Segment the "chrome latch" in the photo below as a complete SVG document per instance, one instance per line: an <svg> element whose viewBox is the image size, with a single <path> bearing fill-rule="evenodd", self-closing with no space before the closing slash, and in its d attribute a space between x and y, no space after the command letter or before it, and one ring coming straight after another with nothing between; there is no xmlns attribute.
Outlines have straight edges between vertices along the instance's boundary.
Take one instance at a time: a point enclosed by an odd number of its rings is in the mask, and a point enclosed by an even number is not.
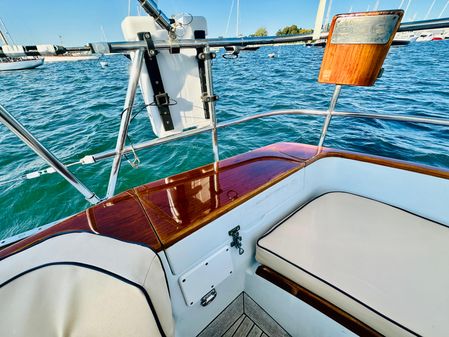
<svg viewBox="0 0 449 337"><path fill-rule="evenodd" d="M201 298L201 302L200 302L203 307L207 306L209 304L216 298L217 294L217 293L214 287L213 289L204 296Z"/></svg>
<svg viewBox="0 0 449 337"><path fill-rule="evenodd" d="M236 226L236 227L229 231L228 234L232 237L232 241L230 245L231 247L235 247L239 251L239 255L241 255L244 253L244 249L242 247L242 238L239 233L240 229L240 226Z"/></svg>

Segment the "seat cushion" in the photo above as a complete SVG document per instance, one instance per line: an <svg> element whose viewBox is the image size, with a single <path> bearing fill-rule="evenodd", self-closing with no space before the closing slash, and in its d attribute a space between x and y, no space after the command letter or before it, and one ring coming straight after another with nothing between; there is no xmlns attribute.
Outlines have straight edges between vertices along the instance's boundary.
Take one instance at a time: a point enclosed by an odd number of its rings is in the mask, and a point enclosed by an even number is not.
<svg viewBox="0 0 449 337"><path fill-rule="evenodd" d="M79 265L63 264L57 264L43 267L26 273L2 286L0 290L0 313L1 319L0 336L71 336L75 337L94 336L112 336L116 337L127 336L161 336L155 318L145 297L140 289L110 274Z"/></svg>
<svg viewBox="0 0 449 337"><path fill-rule="evenodd" d="M407 336L411 335L444 336L449 334L449 294L446 289L449 282L448 258L449 254L449 228L394 207L356 195L335 192L326 194L312 201L260 238L257 244L256 257L258 261L342 309L386 336Z"/></svg>
<svg viewBox="0 0 449 337"><path fill-rule="evenodd" d="M174 336L174 327L171 305L164 271L158 255L147 247L89 233L78 232L55 236L0 261L0 316L2 320L0 327L0 335L28 336L27 331L37 331L33 336L64 336L68 335L111 336L129 335L144 336ZM15 322L24 322L19 330ZM40 326L39 322L54 322ZM103 329L93 329L92 324Z"/></svg>

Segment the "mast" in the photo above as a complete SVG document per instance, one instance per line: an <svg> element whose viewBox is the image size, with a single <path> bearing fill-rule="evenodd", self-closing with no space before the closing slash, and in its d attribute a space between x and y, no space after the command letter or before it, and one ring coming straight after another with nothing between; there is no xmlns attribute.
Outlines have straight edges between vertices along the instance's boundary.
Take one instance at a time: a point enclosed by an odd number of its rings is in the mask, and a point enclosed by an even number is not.
<svg viewBox="0 0 449 337"><path fill-rule="evenodd" d="M433 0L433 1L430 6L424 18L424 19L428 19L429 16L435 4L436 0Z"/></svg>
<svg viewBox="0 0 449 337"><path fill-rule="evenodd" d="M0 17L0 25L1 23L0 30L0 38L1 42L5 45L8 45L9 43L7 38L6 35L9 35L11 39L11 37L8 33L5 25L2 19Z"/></svg>
<svg viewBox="0 0 449 337"><path fill-rule="evenodd" d="M107 42L108 39L107 39L104 29L103 25L100 26L100 27L103 39L103 42Z"/></svg>
<svg viewBox="0 0 449 337"><path fill-rule="evenodd" d="M325 23L325 29L327 29L327 25L331 22L329 22L330 20L330 16L332 5L332 0L330 0L329 3L326 16Z"/></svg>
<svg viewBox="0 0 449 337"><path fill-rule="evenodd" d="M7 43L6 37L3 33L1 29L0 31L0 41L1 41L3 45L8 45L8 41Z"/></svg>
<svg viewBox="0 0 449 337"><path fill-rule="evenodd" d="M225 37L229 35L228 34L231 18L233 11L234 4L235 0L232 0L231 5L231 6L228 17L226 28L224 35Z"/></svg>
<svg viewBox="0 0 449 337"><path fill-rule="evenodd" d="M236 17L236 36L239 37L239 25L240 9L240 0L237 0L237 4L236 9L237 10Z"/></svg>
<svg viewBox="0 0 449 337"><path fill-rule="evenodd" d="M318 7L317 12L313 34L313 40L317 40L320 38L324 15L326 4L326 0L320 0Z"/></svg>
<svg viewBox="0 0 449 337"><path fill-rule="evenodd" d="M449 4L449 0L448 0L445 5L441 12L440 13L438 17L439 18L441 18Z"/></svg>
<svg viewBox="0 0 449 337"><path fill-rule="evenodd" d="M406 15L410 6L411 2L411 0L408 0L408 3L404 11L404 17Z"/></svg>

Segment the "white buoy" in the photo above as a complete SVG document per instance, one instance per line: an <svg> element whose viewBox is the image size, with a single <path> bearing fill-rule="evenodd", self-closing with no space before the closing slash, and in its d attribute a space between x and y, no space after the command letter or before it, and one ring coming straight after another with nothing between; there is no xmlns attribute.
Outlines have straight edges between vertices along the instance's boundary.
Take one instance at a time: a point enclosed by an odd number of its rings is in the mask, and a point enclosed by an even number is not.
<svg viewBox="0 0 449 337"><path fill-rule="evenodd" d="M276 54L275 53L272 53L268 54L268 57L271 58L275 58L276 56Z"/></svg>
<svg viewBox="0 0 449 337"><path fill-rule="evenodd" d="M109 63L108 65L108 62L104 61L100 61L100 64L102 68L104 68L108 67Z"/></svg>

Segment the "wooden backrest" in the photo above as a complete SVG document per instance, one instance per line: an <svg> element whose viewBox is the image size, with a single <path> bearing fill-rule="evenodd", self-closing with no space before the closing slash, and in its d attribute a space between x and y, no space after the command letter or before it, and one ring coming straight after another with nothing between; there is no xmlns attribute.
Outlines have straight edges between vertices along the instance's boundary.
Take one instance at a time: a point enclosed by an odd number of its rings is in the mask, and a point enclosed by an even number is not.
<svg viewBox="0 0 449 337"><path fill-rule="evenodd" d="M318 81L322 83L327 83L343 85L364 86L370 86L374 84L381 70L381 68L401 21L403 14L403 10L388 10L386 11L380 11L356 13L344 14L337 15L333 18L322 63Z"/></svg>

